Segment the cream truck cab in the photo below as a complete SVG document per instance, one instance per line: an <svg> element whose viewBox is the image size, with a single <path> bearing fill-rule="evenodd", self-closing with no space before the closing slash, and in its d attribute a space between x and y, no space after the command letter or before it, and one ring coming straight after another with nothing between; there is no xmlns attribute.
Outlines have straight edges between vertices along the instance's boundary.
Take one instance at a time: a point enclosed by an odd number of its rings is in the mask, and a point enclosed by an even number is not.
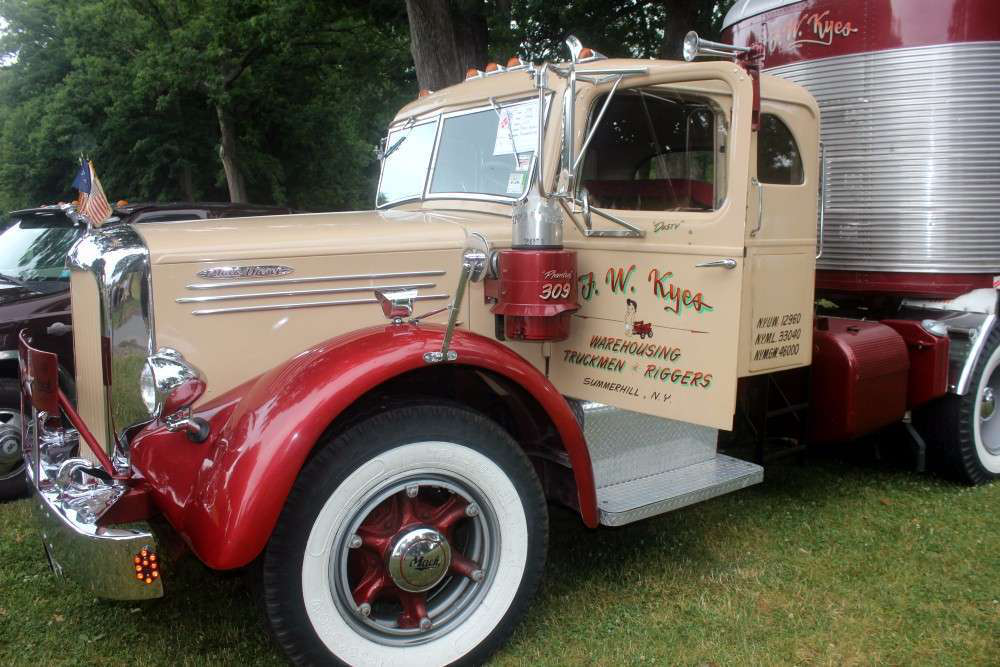
<svg viewBox="0 0 1000 667"><path fill-rule="evenodd" d="M493 65L458 85L422 96L397 114L381 150L382 168L375 211L95 228L74 247L70 260L78 395L72 402L57 388L58 358L21 336L26 460L45 547L54 569L99 596L136 600L164 595L171 573L145 520L160 516L206 566L221 570L261 563L264 608L275 636L296 663L439 665L484 660L507 638L533 595L546 560L547 501L570 506L588 527L623 525L762 481L762 466L716 452L717 432L733 428L739 378L807 366L811 360L820 160L818 107L803 87L758 73L755 50L716 46L736 61L682 62L608 59L569 39L569 62Z"/></svg>

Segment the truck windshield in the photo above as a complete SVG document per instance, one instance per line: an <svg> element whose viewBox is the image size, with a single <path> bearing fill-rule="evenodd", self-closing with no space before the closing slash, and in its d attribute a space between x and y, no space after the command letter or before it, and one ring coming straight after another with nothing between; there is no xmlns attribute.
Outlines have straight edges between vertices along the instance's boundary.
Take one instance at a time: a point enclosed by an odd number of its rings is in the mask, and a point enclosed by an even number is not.
<svg viewBox="0 0 1000 667"><path fill-rule="evenodd" d="M528 185L537 143L538 101L531 100L444 115L435 154L432 159L437 121L391 131L386 141L387 155L384 161L377 203L381 205L422 196L429 165L433 165L427 195L471 197L479 195L516 199L522 196Z"/></svg>
<svg viewBox="0 0 1000 667"><path fill-rule="evenodd" d="M437 128L437 120L403 128L389 132L386 143L386 155L383 161L382 173L376 205L381 205L420 197L423 192Z"/></svg>
<svg viewBox="0 0 1000 667"><path fill-rule="evenodd" d="M80 227L54 222L39 222L32 220L18 220L0 235L0 274L35 287L40 283L68 280L69 271L66 267L66 258L70 248L82 231Z"/></svg>

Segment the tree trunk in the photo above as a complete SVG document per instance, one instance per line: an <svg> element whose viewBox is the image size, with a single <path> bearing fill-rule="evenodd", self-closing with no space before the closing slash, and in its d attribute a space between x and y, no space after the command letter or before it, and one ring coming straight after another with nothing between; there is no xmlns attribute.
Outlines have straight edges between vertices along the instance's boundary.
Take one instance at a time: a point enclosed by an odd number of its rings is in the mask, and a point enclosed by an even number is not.
<svg viewBox="0 0 1000 667"><path fill-rule="evenodd" d="M486 18L482 10L472 3L463 11L454 11L448 0L406 0L407 12L410 29L411 50L417 70L418 85L422 89L437 90L460 82L464 79L465 71L470 67L482 68L485 62L488 33Z"/></svg>
<svg viewBox="0 0 1000 667"><path fill-rule="evenodd" d="M660 57L666 59L675 59L679 60L683 58L682 49L683 38L690 30L698 28L699 10L704 3L697 0L662 0L667 12L667 19L664 28L664 36L660 51ZM710 4L706 11L712 12L712 8Z"/></svg>
<svg viewBox="0 0 1000 667"><path fill-rule="evenodd" d="M456 60L463 79L467 69L474 67L482 70L486 65L488 38L488 25L486 17L481 10L463 11L453 12L454 29L456 38Z"/></svg>
<svg viewBox="0 0 1000 667"><path fill-rule="evenodd" d="M194 201L193 177L191 165L185 162L181 167L181 170L179 176L179 186L184 200L189 202Z"/></svg>
<svg viewBox="0 0 1000 667"><path fill-rule="evenodd" d="M219 122L220 135L221 139L220 156L226 176L231 203L244 203L248 201L244 178L240 170L237 152L235 131L231 116L222 106L217 104L216 109Z"/></svg>

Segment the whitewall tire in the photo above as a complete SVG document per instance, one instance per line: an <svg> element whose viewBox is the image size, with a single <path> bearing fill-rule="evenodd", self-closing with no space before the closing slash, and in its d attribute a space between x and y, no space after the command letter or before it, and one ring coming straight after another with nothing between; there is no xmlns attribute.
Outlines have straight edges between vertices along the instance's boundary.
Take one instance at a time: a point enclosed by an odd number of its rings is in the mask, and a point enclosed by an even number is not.
<svg viewBox="0 0 1000 667"><path fill-rule="evenodd" d="M392 409L356 425L326 444L302 470L266 551L263 568L265 609L275 636L296 664L444 665L481 662L506 640L534 593L544 564L547 535L547 513L542 490L529 460L505 431L481 415L459 407L424 405Z"/></svg>
<svg viewBox="0 0 1000 667"><path fill-rule="evenodd" d="M1000 393L1000 328L995 328L989 334L972 374L968 390L964 396L948 395L931 404L920 416L923 431L928 435L929 452L950 475L968 484L982 484L1000 478Z"/></svg>

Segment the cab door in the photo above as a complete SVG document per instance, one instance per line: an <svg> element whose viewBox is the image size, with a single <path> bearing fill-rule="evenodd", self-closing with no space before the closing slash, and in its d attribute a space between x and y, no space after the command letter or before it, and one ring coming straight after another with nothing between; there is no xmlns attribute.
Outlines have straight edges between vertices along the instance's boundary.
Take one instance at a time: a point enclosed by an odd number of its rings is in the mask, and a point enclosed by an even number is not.
<svg viewBox="0 0 1000 667"><path fill-rule="evenodd" d="M571 338L553 346L549 374L556 386L566 395L634 411L717 428L731 429L735 405L744 267L749 145L749 85L717 62L677 66L676 82L640 82L615 93L588 145L575 186L590 199L592 235L580 231L581 214L565 223L565 246L577 251L580 310L574 315ZM589 132L608 92L598 88L579 95L580 123ZM641 230L642 236L620 236L625 228L596 212L606 213Z"/></svg>

